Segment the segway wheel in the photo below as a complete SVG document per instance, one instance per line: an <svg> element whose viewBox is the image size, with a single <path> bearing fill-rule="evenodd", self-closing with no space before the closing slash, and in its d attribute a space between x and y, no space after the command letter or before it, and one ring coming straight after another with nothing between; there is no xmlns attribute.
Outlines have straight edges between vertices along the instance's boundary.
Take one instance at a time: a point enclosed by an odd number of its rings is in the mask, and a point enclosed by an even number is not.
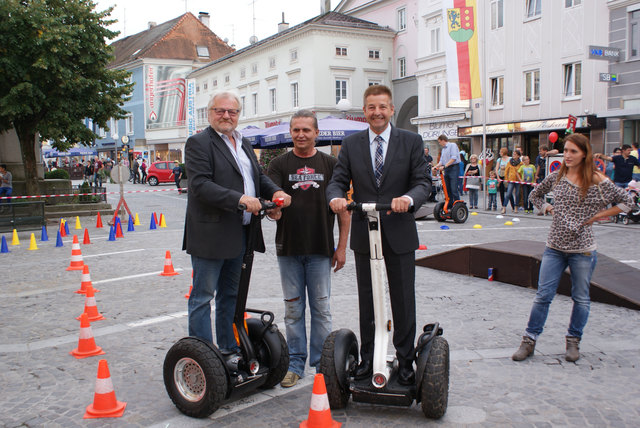
<svg viewBox="0 0 640 428"><path fill-rule="evenodd" d="M440 222L444 222L445 221L445 217L443 211L444 205L445 207L445 202L438 202L434 208L434 210L433 214L435 219Z"/></svg>
<svg viewBox="0 0 640 428"><path fill-rule="evenodd" d="M433 342L430 350L421 385L421 405L423 413L427 418L436 419L440 418L445 414L448 403L449 379L449 346L447 341L441 336L437 336L433 338Z"/></svg>
<svg viewBox="0 0 640 428"><path fill-rule="evenodd" d="M628 215L626 216L624 216L622 221L624 225L628 225L629 223L629 219Z"/></svg>
<svg viewBox="0 0 640 428"><path fill-rule="evenodd" d="M282 381L286 375L289 365L289 352L286 340L277 328L273 325L266 330L262 340L257 340L264 326L260 320L253 318L246 320L249 336L253 344L259 363L263 366L269 367L266 382L259 388L268 389L272 388Z"/></svg>
<svg viewBox="0 0 640 428"><path fill-rule="evenodd" d="M348 402L350 394L349 385L349 376L355 370L358 359L358 346L356 337L350 330L344 329L332 332L325 340L320 361L319 372L323 374L325 381L329 403L332 409L340 409L345 408Z"/></svg>
<svg viewBox="0 0 640 428"><path fill-rule="evenodd" d="M464 223L468 219L469 213L467 206L463 203L456 203L453 207L451 215L455 223Z"/></svg>
<svg viewBox="0 0 640 428"><path fill-rule="evenodd" d="M172 346L165 357L163 371L165 387L172 401L181 412L189 416L199 418L207 417L218 409L227 392L228 382L223 362L216 352L212 349L212 345L193 337L188 337L180 340Z"/></svg>

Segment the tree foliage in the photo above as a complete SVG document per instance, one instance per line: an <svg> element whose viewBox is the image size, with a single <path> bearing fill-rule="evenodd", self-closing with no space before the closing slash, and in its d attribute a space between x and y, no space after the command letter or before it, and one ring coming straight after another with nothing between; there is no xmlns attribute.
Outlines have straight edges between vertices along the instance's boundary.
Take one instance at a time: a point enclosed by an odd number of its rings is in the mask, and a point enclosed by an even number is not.
<svg viewBox="0 0 640 428"><path fill-rule="evenodd" d="M85 126L84 119L88 118L105 129L110 118L123 118L126 114L122 107L132 91L132 84L127 81L128 71L106 68L113 57L107 42L119 34L106 28L114 21L108 19L112 9L94 12L95 4L89 0L1 0L0 5L0 132L14 128L20 141L28 191L30 182L37 180L34 148L37 134L43 139L50 139L56 149L65 150L75 143L90 144L97 136Z"/></svg>

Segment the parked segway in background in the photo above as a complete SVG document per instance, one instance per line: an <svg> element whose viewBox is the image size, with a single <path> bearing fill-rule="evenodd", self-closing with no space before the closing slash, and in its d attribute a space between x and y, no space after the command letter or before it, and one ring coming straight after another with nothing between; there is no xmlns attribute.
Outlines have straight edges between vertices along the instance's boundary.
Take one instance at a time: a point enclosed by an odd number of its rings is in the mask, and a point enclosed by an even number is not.
<svg viewBox="0 0 640 428"><path fill-rule="evenodd" d="M285 377L289 363L288 345L274 322L274 313L267 311L246 308L246 304L254 255L252 241L248 242L242 265L233 325L234 333L242 354L224 355L215 345L196 337L186 337L181 339L172 346L165 357L163 370L165 387L172 401L181 412L191 417L206 417L218 409L222 401L227 400L257 388L272 388ZM274 202L262 202L261 217L269 209L282 205L282 199ZM249 241L254 237L253 229L258 225L255 220L250 223ZM259 317L248 317L247 314L259 314ZM241 204L240 210L247 208Z"/></svg>
<svg viewBox="0 0 640 428"><path fill-rule="evenodd" d="M332 332L324 342L319 371L324 375L330 407L334 409L345 408L351 394L353 401L385 405L411 406L414 400L420 403L425 416L431 418L441 418L446 411L448 402L449 374L449 347L447 342L442 336L443 331L437 323L425 325L415 347L416 379L415 385L406 386L399 384L397 379L398 363L396 358L387 359L387 353L389 338L392 333L392 324L387 306L389 301L385 266L382 250L380 211L387 211L391 209L391 204L359 204L353 203L348 206L349 210L367 212L370 247L370 258L375 327L373 373L371 378L355 381L354 376L359 357L357 338L351 330L343 329Z"/></svg>
<svg viewBox="0 0 640 428"><path fill-rule="evenodd" d="M451 201L449 190L447 187L444 177L444 171L440 170L440 180L445 197L445 201L438 202L434 208L433 214L437 221L442 222L451 219L456 223L464 223L468 219L469 213L466 203L462 200Z"/></svg>

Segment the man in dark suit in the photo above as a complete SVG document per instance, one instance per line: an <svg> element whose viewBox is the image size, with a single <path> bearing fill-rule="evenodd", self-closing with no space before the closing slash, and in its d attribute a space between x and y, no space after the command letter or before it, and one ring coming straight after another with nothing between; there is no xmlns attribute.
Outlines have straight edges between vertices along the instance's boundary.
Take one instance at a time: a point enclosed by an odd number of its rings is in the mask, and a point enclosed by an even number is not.
<svg viewBox="0 0 640 428"><path fill-rule="evenodd" d="M332 210L337 213L345 212L347 205L345 194L352 181L354 202L391 203L393 213L381 213L382 244L388 280L394 327L393 341L399 364L399 382L406 385L414 384L413 358L416 327L415 314L415 251L418 247L418 237L413 214L408 212L412 206L417 209L425 202L430 190L431 182L426 173L427 166L423 152L423 141L419 135L393 127L389 124L394 112L390 88L382 85L368 86L364 94L364 113L370 128L344 139L332 179L327 189L327 194ZM351 238L350 245L355 254L360 316L361 354L362 360L355 373L356 379L363 379L372 375L374 335L373 299L372 295L368 231L366 215L354 214L352 220Z"/></svg>
<svg viewBox="0 0 640 428"><path fill-rule="evenodd" d="M189 335L199 337L212 343L211 314L210 300L215 296L215 320L217 345L224 354L231 354L238 350L232 327L242 260L246 247L250 222L258 222L253 239L255 251L265 252L259 217L253 216L261 210L260 196L266 199L285 198L284 206L290 205L290 197L277 186L262 172L250 144L236 130L240 109L239 99L233 93L223 92L213 96L208 105L208 118L211 126L188 139L185 147L186 169L189 189L183 243L183 249L192 257L193 285L188 305ZM239 203L246 205L246 213L238 210Z"/></svg>

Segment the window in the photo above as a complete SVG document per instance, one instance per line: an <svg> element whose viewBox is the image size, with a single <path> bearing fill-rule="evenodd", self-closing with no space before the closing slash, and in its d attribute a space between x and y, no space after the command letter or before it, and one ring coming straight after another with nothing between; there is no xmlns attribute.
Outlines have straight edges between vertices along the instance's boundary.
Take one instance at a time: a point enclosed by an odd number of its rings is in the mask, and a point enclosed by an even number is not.
<svg viewBox="0 0 640 428"><path fill-rule="evenodd" d="M563 96L568 97L581 96L581 63L579 62L577 63L567 64L563 65Z"/></svg>
<svg viewBox="0 0 640 428"><path fill-rule="evenodd" d="M246 77L246 68L244 67L243 66L240 70L240 78L243 79Z"/></svg>
<svg viewBox="0 0 640 428"><path fill-rule="evenodd" d="M230 76L227 72L227 74L225 74L224 79L225 84L229 84L230 82Z"/></svg>
<svg viewBox="0 0 640 428"><path fill-rule="evenodd" d="M253 114L256 115L258 114L258 95L257 93L253 93L252 96Z"/></svg>
<svg viewBox="0 0 640 428"><path fill-rule="evenodd" d="M629 13L629 59L636 59L640 58L640 10L636 10Z"/></svg>
<svg viewBox="0 0 640 428"><path fill-rule="evenodd" d="M347 84L347 80L338 79L337 78L335 82L336 94L336 104L342 99L348 99Z"/></svg>
<svg viewBox="0 0 640 428"><path fill-rule="evenodd" d="M399 78L403 78L406 77L406 58L404 57L398 59L398 76Z"/></svg>
<svg viewBox="0 0 640 428"><path fill-rule="evenodd" d="M292 103L292 107L295 108L299 107L298 82L293 82L295 83L291 83L291 91Z"/></svg>
<svg viewBox="0 0 640 428"><path fill-rule="evenodd" d="M257 63L253 63L251 66L251 71L252 75L256 75L258 71L258 65Z"/></svg>
<svg viewBox="0 0 640 428"><path fill-rule="evenodd" d="M491 29L493 30L504 27L504 0L491 0Z"/></svg>
<svg viewBox="0 0 640 428"><path fill-rule="evenodd" d="M101 127L99 127L98 130L98 134L100 138L106 138L107 134L105 129Z"/></svg>
<svg viewBox="0 0 640 428"><path fill-rule="evenodd" d="M271 69L275 69L276 67L276 58L274 57L270 57L269 60L269 68Z"/></svg>
<svg viewBox="0 0 640 428"><path fill-rule="evenodd" d="M565 8L569 8L575 6L577 6L581 4L581 0L565 0Z"/></svg>
<svg viewBox="0 0 640 428"><path fill-rule="evenodd" d="M379 85L381 84L381 81L375 80L371 80L368 82L368 86Z"/></svg>
<svg viewBox="0 0 640 428"><path fill-rule="evenodd" d="M246 110L245 96L241 96L240 98L241 112L241 116L244 117L245 117L245 108Z"/></svg>
<svg viewBox="0 0 640 428"><path fill-rule="evenodd" d="M499 76L501 77L491 78L491 107L502 107L504 103L504 76Z"/></svg>
<svg viewBox="0 0 640 428"><path fill-rule="evenodd" d="M440 52L440 27L431 29L431 53L435 53Z"/></svg>
<svg viewBox="0 0 640 428"><path fill-rule="evenodd" d="M203 90L206 91L208 90L208 82L206 81L204 82L203 83Z"/></svg>
<svg viewBox="0 0 640 428"><path fill-rule="evenodd" d="M200 84L198 83L196 83L196 93L199 93L200 91Z"/></svg>
<svg viewBox="0 0 640 428"><path fill-rule="evenodd" d="M406 9L404 8L400 8L402 9L398 9L397 14L398 27L398 31L401 31L406 30Z"/></svg>
<svg viewBox="0 0 640 428"><path fill-rule="evenodd" d="M345 47L336 47L336 56L347 56L347 48Z"/></svg>
<svg viewBox="0 0 640 428"><path fill-rule="evenodd" d="M540 99L540 71L538 70L531 71L525 72L525 102L529 103L539 101Z"/></svg>
<svg viewBox="0 0 640 428"><path fill-rule="evenodd" d="M370 49L368 52L368 58L371 59L380 59L380 51L376 49Z"/></svg>
<svg viewBox="0 0 640 428"><path fill-rule="evenodd" d="M203 58L209 58L209 51L207 46L196 46L197 53L198 57Z"/></svg>
<svg viewBox="0 0 640 428"><path fill-rule="evenodd" d="M129 113L125 119L125 126L126 134L129 135L133 135L134 133L133 114Z"/></svg>
<svg viewBox="0 0 640 428"><path fill-rule="evenodd" d="M433 86L432 89L432 106L433 110L439 110L442 108L441 95L441 86Z"/></svg>
<svg viewBox="0 0 640 428"><path fill-rule="evenodd" d="M271 110L272 112L276 112L277 111L276 94L276 90L275 88L271 88L270 90L269 88L269 95Z"/></svg>
<svg viewBox="0 0 640 428"><path fill-rule="evenodd" d="M298 59L298 54L297 49L294 49L290 51L290 62L293 63L297 61Z"/></svg>
<svg viewBox="0 0 640 428"><path fill-rule="evenodd" d="M212 80L212 86L213 88L217 88L218 84L218 82L217 78L216 78Z"/></svg>
<svg viewBox="0 0 640 428"><path fill-rule="evenodd" d="M203 108L196 109L198 110L196 112L197 116L197 123L206 123L207 121L207 108L205 107Z"/></svg>
<svg viewBox="0 0 640 428"><path fill-rule="evenodd" d="M111 118L110 121L110 125L109 123L111 138L117 139L118 137L117 121L115 119Z"/></svg>
<svg viewBox="0 0 640 428"><path fill-rule="evenodd" d="M542 0L525 0L526 2L525 7L526 17L529 18L535 17L541 15L541 8Z"/></svg>

